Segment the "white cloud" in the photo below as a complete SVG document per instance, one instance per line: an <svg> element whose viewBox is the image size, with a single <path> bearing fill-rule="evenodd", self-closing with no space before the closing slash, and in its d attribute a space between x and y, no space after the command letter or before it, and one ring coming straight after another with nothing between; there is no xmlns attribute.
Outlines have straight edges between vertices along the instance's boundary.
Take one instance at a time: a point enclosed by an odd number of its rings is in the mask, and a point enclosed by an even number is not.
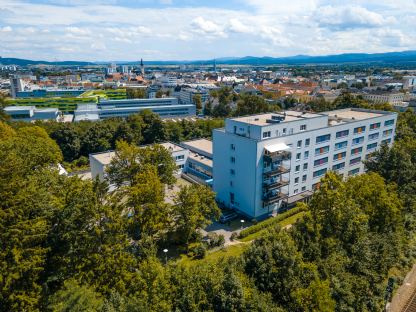
<svg viewBox="0 0 416 312"><path fill-rule="evenodd" d="M222 27L213 22L209 20L204 19L204 18L200 16L192 20L191 25L193 31L199 33L199 34L203 34L211 36L225 37L227 36L223 30Z"/></svg>
<svg viewBox="0 0 416 312"><path fill-rule="evenodd" d="M12 32L13 28L12 30L12 27L8 26L3 26L5 27L0 27L0 32Z"/></svg>
<svg viewBox="0 0 416 312"><path fill-rule="evenodd" d="M148 53L146 59L205 59L214 57L256 55L282 56L298 54L327 54L347 52L377 52L406 49L416 49L416 0L351 0L346 4L345 0L239 0L242 4L237 10L213 7L207 2L201 6L178 6L179 1L162 0L131 2L126 6L127 1L109 0L51 0L36 4L28 0L0 0L3 8L0 15L0 31L2 39L0 55L22 57L33 56L38 59L57 58L67 58L85 60L136 60L144 50L159 51L153 55ZM73 47L63 52L62 47ZM152 3L147 7L142 3ZM188 4L198 2L189 0ZM109 42L106 47L103 42Z"/></svg>
<svg viewBox="0 0 416 312"><path fill-rule="evenodd" d="M238 33L248 33L252 32L252 29L248 26L242 23L239 19L235 18L231 18L229 22L229 27L228 27L230 31Z"/></svg>
<svg viewBox="0 0 416 312"><path fill-rule="evenodd" d="M329 6L325 6L318 9L313 17L320 26L335 30L341 30L357 28L379 27L389 22L393 22L394 18L385 18L380 14L370 11L365 8L357 6L341 6L337 7Z"/></svg>

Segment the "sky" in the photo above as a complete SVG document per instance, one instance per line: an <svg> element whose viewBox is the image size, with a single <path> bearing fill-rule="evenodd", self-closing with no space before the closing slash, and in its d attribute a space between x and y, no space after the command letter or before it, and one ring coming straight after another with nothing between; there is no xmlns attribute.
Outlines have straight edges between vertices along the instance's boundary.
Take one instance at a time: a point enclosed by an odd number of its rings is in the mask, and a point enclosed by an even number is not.
<svg viewBox="0 0 416 312"><path fill-rule="evenodd" d="M356 52L380 52L416 50L416 0L370 0L366 1L312 0L137 0L24 0L18 1L0 0L0 56L38 60L56 61L69 60L96 61L135 61L141 58L145 60L200 60L224 57L261 56L323 55Z"/></svg>

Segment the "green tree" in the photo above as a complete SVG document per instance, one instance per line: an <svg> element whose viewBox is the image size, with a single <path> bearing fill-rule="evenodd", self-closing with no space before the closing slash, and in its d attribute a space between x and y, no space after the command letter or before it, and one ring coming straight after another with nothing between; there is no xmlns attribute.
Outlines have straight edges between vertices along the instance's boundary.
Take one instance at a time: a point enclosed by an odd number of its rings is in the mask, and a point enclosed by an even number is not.
<svg viewBox="0 0 416 312"><path fill-rule="evenodd" d="M49 309L54 312L87 312L100 311L102 308L104 303L103 299L92 287L83 285L79 285L75 280L66 280L62 288L58 291L50 298Z"/></svg>
<svg viewBox="0 0 416 312"><path fill-rule="evenodd" d="M215 194L208 188L204 186L193 184L194 185L182 187L175 199L174 219L176 222L176 229L178 236L182 242L188 245L191 237L196 231L209 225L213 219L219 219L220 211L215 202Z"/></svg>
<svg viewBox="0 0 416 312"><path fill-rule="evenodd" d="M328 281L315 280L306 288L300 288L294 291L292 295L294 299L296 305L299 311L318 312L330 312L335 311L336 302L331 298L331 291L330 286Z"/></svg>

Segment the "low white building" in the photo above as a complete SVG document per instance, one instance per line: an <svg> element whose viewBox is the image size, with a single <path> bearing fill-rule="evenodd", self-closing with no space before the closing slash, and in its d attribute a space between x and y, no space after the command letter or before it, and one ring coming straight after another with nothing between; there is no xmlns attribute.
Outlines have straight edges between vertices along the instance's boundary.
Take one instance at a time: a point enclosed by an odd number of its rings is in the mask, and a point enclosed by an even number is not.
<svg viewBox="0 0 416 312"><path fill-rule="evenodd" d="M77 109L74 113L74 121L89 120L96 120L117 117L126 117L132 114L138 113L146 109L158 114L161 118L169 118L182 117L195 116L196 112L196 107L192 104L179 104L177 98L154 98L150 99L130 99L101 101L97 104L82 104L78 105Z"/></svg>
<svg viewBox="0 0 416 312"><path fill-rule="evenodd" d="M57 108L37 108L34 106L8 106L4 108L4 112L11 117L12 120L19 121L25 121L29 122L39 120L54 120L58 121L61 115Z"/></svg>
<svg viewBox="0 0 416 312"><path fill-rule="evenodd" d="M262 218L301 198L320 186L320 180L330 169L346 177L365 172L362 161L368 157L383 144L393 144L397 114L392 112L357 109L345 109L316 114L290 111L226 119L225 128L213 130L213 187L219 202L238 211L251 218Z"/></svg>

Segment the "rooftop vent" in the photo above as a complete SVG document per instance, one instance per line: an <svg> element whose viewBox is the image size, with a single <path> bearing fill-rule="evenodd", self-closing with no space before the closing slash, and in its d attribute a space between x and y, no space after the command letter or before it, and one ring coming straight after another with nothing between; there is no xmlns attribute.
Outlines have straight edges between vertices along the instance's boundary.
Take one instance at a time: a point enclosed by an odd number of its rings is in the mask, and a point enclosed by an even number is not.
<svg viewBox="0 0 416 312"><path fill-rule="evenodd" d="M273 115L272 114L271 119L267 119L266 122L269 123L279 123L285 120L286 115L283 116L279 115Z"/></svg>

